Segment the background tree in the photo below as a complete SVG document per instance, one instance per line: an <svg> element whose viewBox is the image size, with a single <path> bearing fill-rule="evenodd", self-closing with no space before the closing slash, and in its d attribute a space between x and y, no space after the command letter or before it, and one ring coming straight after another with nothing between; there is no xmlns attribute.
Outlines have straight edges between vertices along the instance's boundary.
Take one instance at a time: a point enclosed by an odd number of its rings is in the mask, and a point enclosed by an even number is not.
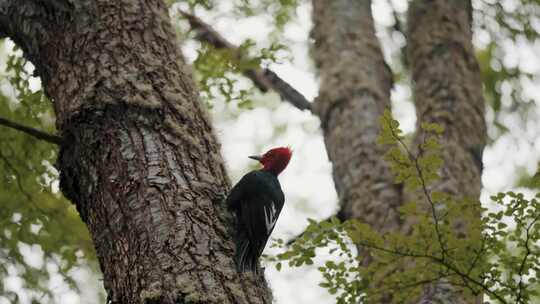
<svg viewBox="0 0 540 304"><path fill-rule="evenodd" d="M479 197L481 149L485 142L481 90L471 43L471 14L475 17L476 32L485 36L478 54L485 91L490 107L488 114L492 140L503 138L509 133L508 119L530 107L520 89L536 77L532 71L504 63L508 51L499 41L507 36L524 45L537 39L533 17L538 8L534 1L523 1L515 7L488 2L476 2L460 1L451 5L438 1L413 1L405 19L406 6L393 10L391 5L386 9L396 19L385 28L372 22L371 7L385 1L335 1L331 3L313 2L313 53L321 82L319 96L312 105L302 95L268 68L267 63L276 60L283 46L281 32L298 4L294 1L266 2L238 2L233 14L244 17L269 13L276 27L264 49L248 40L237 48L191 14L184 13L193 29L198 29L196 38L211 43L202 45L193 66L205 100L212 104L221 97L247 108L256 104L251 100L252 92L231 72L247 75L261 91L275 90L284 99L301 109L311 109L320 119L328 154L334 166L334 178L341 208L338 217L343 220L353 218L369 223L379 232L407 231L409 226L399 216L399 207L417 195L404 192L400 185L394 185L388 165L381 156L386 149L376 144L377 120L389 103L393 77L397 89L408 86L409 76L413 80L418 122L436 122L446 127L441 139L442 157L450 166L443 167L441 182L434 188L447 191L454 195ZM28 149L21 141L32 143L36 140L11 132L6 134L11 152L3 159L6 170L7 195L24 195L23 190L31 194L11 201L3 217L11 232L4 237L14 265L24 265L28 287L50 293L42 284L42 277L47 276L46 262L42 264L42 271L36 271L25 259L16 241L39 245L51 261L70 262L58 268L68 280L72 277L68 272L82 249L91 260L90 243L74 232L73 239L63 240L59 232L78 224L67 222L64 218L78 219L68 203L59 204L49 184L58 179L52 166L56 157L51 147L44 144L42 156ZM22 105L14 109L9 98L4 99L5 116L17 121L29 121L29 125L50 131L51 111L40 92L28 88L30 76L22 58L13 55L8 63L11 83L17 90ZM141 106L136 95L126 98L123 83L133 83L119 76L102 78L119 78L118 83L96 82L96 86L108 89L89 99L109 101L111 93L115 100L135 99L122 107ZM59 18L74 8L77 13L86 14L85 8L64 5L69 2L55 1L53 5L42 6L30 1L45 11L44 15ZM455 298L456 288L447 288L444 284L425 285L423 300L430 302L436 294L445 299ZM187 1L197 13L219 12L221 8L210 1ZM116 125L96 127L87 124L94 120L81 121L64 118L68 124L88 126L88 131L103 132L107 129L123 129ZM81 116L94 108L78 111L84 97L70 98L64 104ZM200 194L210 200L219 198L228 184L223 174L223 181L209 191L215 194ZM154 91L163 91L161 83L140 94L144 103L152 103ZM86 128L62 127L61 131L81 140ZM394 76L384 62L375 32L378 32ZM29 196L40 202L50 197L51 204L29 205L26 201ZM41 44L34 51L39 54L59 46ZM128 115L127 120L145 126L153 124ZM155 117L156 121L176 111L173 107ZM145 295L160 295L156 286L145 290ZM409 146L414 147L422 141L419 133ZM534 185L534 180L523 178L521 184ZM54 61L55 56L39 57L44 62ZM184 92L195 108L193 93ZM4 36L17 29L4 26ZM67 151L70 158L84 151ZM156 96L157 101L168 101L168 96ZM161 108L156 104L146 104L141 107ZM179 189L160 189L172 194ZM83 141L81 146L87 146L94 141ZM169 41L167 55L174 48ZM75 52L68 47L61 54ZM460 161L447 162L456 155ZM214 146L212 155L220 155ZM105 279L115 276L105 272ZM49 80L43 78L45 90ZM172 132L165 123L163 130ZM190 137L201 138L202 132ZM65 244L61 250L57 250L58 244ZM163 143L164 152L170 143ZM95 224L96 229L103 229L102 225ZM68 78L78 79L79 73ZM94 158L102 154L97 149ZM57 106L56 97L49 92ZM8 294L14 300L18 295ZM36 184L36 176L42 179ZM38 65L37 74L42 76Z"/></svg>

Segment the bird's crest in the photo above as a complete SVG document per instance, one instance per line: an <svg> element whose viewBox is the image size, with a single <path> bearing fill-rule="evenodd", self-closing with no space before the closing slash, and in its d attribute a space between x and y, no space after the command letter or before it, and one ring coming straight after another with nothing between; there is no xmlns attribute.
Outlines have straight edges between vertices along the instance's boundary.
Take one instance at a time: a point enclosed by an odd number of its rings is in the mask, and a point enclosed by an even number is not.
<svg viewBox="0 0 540 304"><path fill-rule="evenodd" d="M292 149L289 147L278 147L270 150L261 156L260 161L264 168L263 169L274 173L277 175L283 171L287 166L292 156Z"/></svg>

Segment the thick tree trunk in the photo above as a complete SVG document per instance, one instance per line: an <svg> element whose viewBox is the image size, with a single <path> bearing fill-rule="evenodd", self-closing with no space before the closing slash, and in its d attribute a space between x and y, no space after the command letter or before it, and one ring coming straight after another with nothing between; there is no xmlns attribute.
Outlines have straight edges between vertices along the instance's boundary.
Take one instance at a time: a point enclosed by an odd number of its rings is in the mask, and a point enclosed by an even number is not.
<svg viewBox="0 0 540 304"><path fill-rule="evenodd" d="M26 56L33 62L56 111L58 129L65 137L58 162L61 175L61 186L66 196L75 203L93 238L104 277L104 284L112 303L271 303L271 295L263 277L250 274L239 275L235 270L230 217L222 204L229 185L217 142L203 107L197 100L197 93L181 63L166 8L162 1L122 0L70 1L0 0L0 34L12 38L24 51Z"/></svg>
<svg viewBox="0 0 540 304"><path fill-rule="evenodd" d="M400 228L399 214L397 210L401 202L401 189L394 184L389 167L383 159L384 149L376 144L379 129L378 119L385 109L390 107L390 92L392 84L392 75L385 62L375 33L370 0L313 0L313 16L314 26L311 35L314 40L313 53L320 77L320 90L313 109L321 120L327 152L333 165L333 175L340 203L340 217L344 219L354 218L369 223L382 232Z"/></svg>
<svg viewBox="0 0 540 304"><path fill-rule="evenodd" d="M383 158L384 148L375 145L378 129L378 118L386 107L390 106L391 73L385 64L375 34L371 12L371 1L338 0L334 1L313 0L313 13L314 27L311 35L315 40L313 52L320 75L321 88L313 109L321 119L328 155L333 164L334 179L341 205L340 215L343 219L356 218L368 223L380 231L400 230L406 232L406 225L399 218L397 207L413 196L402 197L402 190L395 185ZM484 108L480 77L471 42L471 9L469 1L417 0L412 5L409 12L408 57L411 67L419 124L423 122L436 122L447 128L442 139L445 166L442 173L442 181L436 186L437 190L447 191L460 197L478 198L481 185L479 160L485 137ZM442 283L426 287L420 303L433 303L439 300L443 303L471 303L481 298L463 299L460 292ZM419 132L414 143L419 143L421 136Z"/></svg>
<svg viewBox="0 0 540 304"><path fill-rule="evenodd" d="M475 58L472 43L471 16L471 0L417 0L412 2L408 17L408 60L411 67L418 122L435 122L445 127L445 131L441 139L443 158L445 162L442 172L442 179L433 190L444 191L459 197L467 197L479 200L481 186L481 154L486 138L486 128L484 118L484 103L479 68ZM420 303L482 303L481 296L474 298L464 298L460 293L442 282L428 287ZM422 134L418 133L415 142L420 142Z"/></svg>
<svg viewBox="0 0 540 304"><path fill-rule="evenodd" d="M385 148L376 144L379 131L379 118L390 105L390 92L392 85L392 74L385 62L375 31L371 10L371 0L313 0L313 17L314 27L311 34L315 41L313 48L314 58L320 73L320 91L313 107L314 112L320 117L327 151L333 166L333 176L340 203L338 216L341 220L356 219L369 224L382 233L402 229L403 224L399 215L398 208L402 203L402 189L394 183L392 174L387 163L383 158ZM369 263L369 257L365 256L362 263Z"/></svg>

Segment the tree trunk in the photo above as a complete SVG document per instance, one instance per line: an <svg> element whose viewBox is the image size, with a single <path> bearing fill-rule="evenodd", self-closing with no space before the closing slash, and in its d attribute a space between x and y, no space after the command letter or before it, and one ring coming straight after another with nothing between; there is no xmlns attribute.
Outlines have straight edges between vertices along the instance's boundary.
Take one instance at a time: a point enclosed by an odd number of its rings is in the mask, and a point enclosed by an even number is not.
<svg viewBox="0 0 540 304"><path fill-rule="evenodd" d="M313 110L320 117L329 158L333 164L333 173L341 208L339 215L343 219L355 218L370 224L379 231L406 230L406 224L399 219L398 207L412 197L410 193L404 198L400 188L393 184L393 179L383 158L384 148L376 145L378 126L377 122L385 107L390 107L391 73L385 63L376 37L371 14L371 1L338 0L334 1L313 0L313 13L314 27L311 35L315 40L313 52L320 75L320 91ZM425 122L437 122L446 128L442 141L445 164L442 174L442 180L435 188L458 196L478 199L481 186L481 153L486 136L481 81L471 42L471 9L469 1L417 0L412 5L409 12L408 51L408 60L411 64L417 110L418 124ZM426 287L420 303L433 303L440 300L444 303L472 303L482 298L463 299L460 292L442 283ZM417 133L415 143L419 142L421 134Z"/></svg>
<svg viewBox="0 0 540 304"><path fill-rule="evenodd" d="M328 155L333 165L333 175L340 203L340 219L354 218L363 220L381 231L396 229L400 226L399 214L396 209L401 203L401 189L393 183L393 179L388 166L382 157L385 148L375 145L379 130L378 119L385 109L390 107L390 92L392 85L392 75L384 60L375 32L369 0L313 0L313 16L314 26L311 35L314 40L313 53L320 77L320 92L314 104L314 112L320 117Z"/></svg>
<svg viewBox="0 0 540 304"><path fill-rule="evenodd" d="M474 54L471 25L472 19L472 9L470 0L414 0L410 6L408 16L408 59L411 69L418 123L433 122L444 126L445 131L441 138L442 154L445 164L442 170L442 180L434 186L434 190L447 192L457 197L467 197L478 201L481 188L481 154L486 138L486 127L484 118L485 104L482 93L482 84L478 65ZM428 287L420 303L482 303L482 297L466 298L442 282ZM420 142L422 134L418 133L414 142Z"/></svg>
<svg viewBox="0 0 540 304"><path fill-rule="evenodd" d="M123 0L70 1L0 0L0 35L12 38L34 64L57 114L57 127L64 139L57 165L61 174L61 187L65 195L75 203L93 238L104 277L104 284L111 303L271 303L271 295L263 277L250 274L238 275L233 261L232 220L223 203L229 184L218 144L202 104L197 101L197 93L181 62L166 7L161 1Z"/></svg>

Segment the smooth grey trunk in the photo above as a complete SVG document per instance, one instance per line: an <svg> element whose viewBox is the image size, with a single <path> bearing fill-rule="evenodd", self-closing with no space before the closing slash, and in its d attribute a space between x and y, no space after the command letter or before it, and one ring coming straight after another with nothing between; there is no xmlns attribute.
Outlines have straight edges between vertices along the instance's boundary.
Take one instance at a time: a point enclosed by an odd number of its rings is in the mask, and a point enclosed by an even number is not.
<svg viewBox="0 0 540 304"><path fill-rule="evenodd" d="M390 105L390 91L392 87L392 74L385 62L375 31L371 10L371 0L337 0L333 1L313 0L313 18L314 26L310 35L315 41L313 47L313 55L319 72L320 84L319 94L314 103L313 110L320 118L327 152L333 166L333 176L340 204L338 216L341 220L356 219L369 224L380 232L387 232L401 229L403 225L398 209L402 202L402 187L395 184L388 164L383 158L386 148L376 144L379 131L379 118ZM362 256L363 264L371 262L368 256ZM378 282L372 282L376 287Z"/></svg>
<svg viewBox="0 0 540 304"><path fill-rule="evenodd" d="M310 35L315 41L312 49L320 80L319 94L314 103L313 110L320 117L328 155L333 165L333 176L340 203L340 219L359 219L372 225L383 232L397 229L400 225L397 209L401 203L401 191L399 186L395 185L388 165L383 159L384 148L376 144L379 129L378 120L385 108L390 108L390 92L392 85L392 75L384 61L379 43L376 37L369 0L313 0L313 17L314 27Z"/></svg>
<svg viewBox="0 0 540 304"><path fill-rule="evenodd" d="M181 61L166 7L162 1L122 0L71 1L3 0L0 4L0 35L12 38L23 50L25 55L34 64L57 114L57 127L64 139L57 166L61 174L61 187L65 195L75 203L93 238L103 275L104 285L111 303L271 303L271 295L263 277L237 273L233 262L232 219L224 207L223 200L230 186L220 153L219 146L203 106L197 99L198 94Z"/></svg>
<svg viewBox="0 0 540 304"><path fill-rule="evenodd" d="M354 218L368 223L378 230L384 232L398 230L406 233L408 224L399 218L398 207L410 199L417 199L414 194L402 193L402 189L395 185L387 165L383 158L385 149L376 145L378 130L378 119L384 109L390 107L391 73L384 61L375 33L370 0L339 0L333 1L313 0L313 16L314 26L311 35L314 40L313 53L320 77L320 91L312 109L321 119L327 151L333 166L333 176L340 202L340 219ZM435 188L458 196L478 199L481 186L481 153L485 139L484 105L480 75L474 56L471 40L471 9L469 1L417 0L412 3L409 13L408 46L408 61L411 65L418 122L437 122L446 128L442 141L445 164L442 174L442 180ZM461 292L441 282L426 287L420 301L426 303L474 303L481 297L466 299L461 298ZM422 134L415 135L415 144L419 143ZM391 295L387 295L385 302L391 301Z"/></svg>
<svg viewBox="0 0 540 304"><path fill-rule="evenodd" d="M459 198L470 198L478 202L480 196L481 184L481 152L486 141L485 104L482 93L482 82L472 43L471 17L472 11L470 0L416 0L411 3L408 14L408 51L407 55L411 70L418 124L425 122L441 124L445 129L441 139L443 160L442 180L433 186L433 190L447 192ZM419 303L482 303L482 296L467 297L460 291L441 282L427 287L423 296ZM421 142L422 133L417 133L415 143ZM459 232L464 226L456 228Z"/></svg>

